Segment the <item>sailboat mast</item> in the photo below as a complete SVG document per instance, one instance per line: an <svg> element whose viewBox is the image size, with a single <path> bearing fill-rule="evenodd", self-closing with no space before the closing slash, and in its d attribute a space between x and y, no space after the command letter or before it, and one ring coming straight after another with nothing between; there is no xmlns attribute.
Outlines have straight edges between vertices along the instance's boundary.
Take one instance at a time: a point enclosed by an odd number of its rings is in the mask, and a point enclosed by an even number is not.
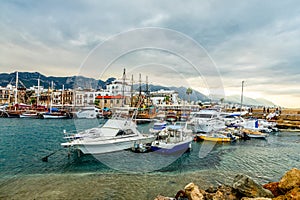
<svg viewBox="0 0 300 200"><path fill-rule="evenodd" d="M146 101L147 105L148 107L149 105L149 94L148 81L148 76L146 76L146 93L147 103Z"/></svg>
<svg viewBox="0 0 300 200"><path fill-rule="evenodd" d="M125 96L124 98L125 94L125 85L126 73L126 69L124 68L122 80L122 107L124 107L125 101Z"/></svg>
<svg viewBox="0 0 300 200"><path fill-rule="evenodd" d="M37 95L37 99L36 104L38 107L39 102L40 88L40 78L38 78L38 82Z"/></svg>
<svg viewBox="0 0 300 200"><path fill-rule="evenodd" d="M62 102L62 107L64 107L64 83L62 86L62 94L61 99L62 97L61 104Z"/></svg>
<svg viewBox="0 0 300 200"><path fill-rule="evenodd" d="M241 100L241 106L240 110L242 113L243 100L243 95L244 85L244 81L242 81L242 87Z"/></svg>
<svg viewBox="0 0 300 200"><path fill-rule="evenodd" d="M132 105L133 103L133 75L132 73L131 82L131 92L130 103L130 107L134 106Z"/></svg>
<svg viewBox="0 0 300 200"><path fill-rule="evenodd" d="M53 80L51 83L51 91L50 104L50 114L52 112L52 108L53 104L52 106L53 102Z"/></svg>
<svg viewBox="0 0 300 200"><path fill-rule="evenodd" d="M18 81L19 83L18 71L16 71L16 86L15 99L15 106L18 102Z"/></svg>
<svg viewBox="0 0 300 200"><path fill-rule="evenodd" d="M141 89L142 91L141 84L141 74L139 74L139 99L141 95Z"/></svg>

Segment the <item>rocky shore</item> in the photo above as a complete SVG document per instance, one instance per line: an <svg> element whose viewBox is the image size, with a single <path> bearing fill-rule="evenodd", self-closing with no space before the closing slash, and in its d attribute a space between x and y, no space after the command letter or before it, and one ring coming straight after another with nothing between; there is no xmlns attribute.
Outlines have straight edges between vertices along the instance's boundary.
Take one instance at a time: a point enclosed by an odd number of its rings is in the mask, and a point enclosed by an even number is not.
<svg viewBox="0 0 300 200"><path fill-rule="evenodd" d="M221 185L217 187L211 186L207 189L203 190L193 183L188 184L173 197L167 197L159 195L153 200L219 200L272 200L300 200L300 169L294 168L289 171L285 173L279 182L273 182L263 185L258 184L254 180L249 177L245 175L241 174L236 175L231 186L227 185Z"/></svg>

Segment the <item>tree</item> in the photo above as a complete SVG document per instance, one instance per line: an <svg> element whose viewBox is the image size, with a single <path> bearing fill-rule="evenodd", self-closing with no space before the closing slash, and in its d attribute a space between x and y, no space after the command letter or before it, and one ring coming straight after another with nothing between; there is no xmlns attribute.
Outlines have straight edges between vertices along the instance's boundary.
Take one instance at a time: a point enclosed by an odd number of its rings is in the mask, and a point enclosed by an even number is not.
<svg viewBox="0 0 300 200"><path fill-rule="evenodd" d="M187 88L186 93L188 96L188 100L190 103L190 95L192 94L193 90L191 88Z"/></svg>
<svg viewBox="0 0 300 200"><path fill-rule="evenodd" d="M99 106L100 100L99 99L95 99L94 104L97 106Z"/></svg>
<svg viewBox="0 0 300 200"><path fill-rule="evenodd" d="M220 101L222 105L224 102L224 98L221 98Z"/></svg>

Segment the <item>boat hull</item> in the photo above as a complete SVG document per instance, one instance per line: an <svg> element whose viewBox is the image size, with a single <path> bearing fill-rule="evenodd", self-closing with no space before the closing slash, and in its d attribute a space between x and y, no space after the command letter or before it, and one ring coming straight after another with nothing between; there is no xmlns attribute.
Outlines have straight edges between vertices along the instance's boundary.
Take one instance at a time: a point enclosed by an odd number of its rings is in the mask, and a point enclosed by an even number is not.
<svg viewBox="0 0 300 200"><path fill-rule="evenodd" d="M247 134L248 137L258 139L266 139L268 135L266 134Z"/></svg>
<svg viewBox="0 0 300 200"><path fill-rule="evenodd" d="M67 118L67 115L53 115L43 114L43 118L46 119L63 119Z"/></svg>
<svg viewBox="0 0 300 200"><path fill-rule="evenodd" d="M233 140L230 138L222 138L212 137L200 135L201 136L197 136L197 139L206 141L221 142L230 142Z"/></svg>
<svg viewBox="0 0 300 200"><path fill-rule="evenodd" d="M31 118L36 119L40 117L36 114L32 115L26 115L22 114L21 113L20 118Z"/></svg>
<svg viewBox="0 0 300 200"><path fill-rule="evenodd" d="M161 144L159 142L155 144L151 145L151 151L156 152L154 153L167 154L174 154L183 153L187 151L191 148L191 140L190 140L176 144L171 144L169 145L165 143Z"/></svg>
<svg viewBox="0 0 300 200"><path fill-rule="evenodd" d="M130 149L134 146L135 143L142 143L146 144L147 143L151 143L155 138L154 136L150 136L148 137L143 137L136 139L131 139L120 141L116 141L116 139L109 142L105 141L101 141L97 143L83 143L85 142L75 144L67 143L63 143L62 146L73 146L80 150L83 154L101 154L115 152Z"/></svg>

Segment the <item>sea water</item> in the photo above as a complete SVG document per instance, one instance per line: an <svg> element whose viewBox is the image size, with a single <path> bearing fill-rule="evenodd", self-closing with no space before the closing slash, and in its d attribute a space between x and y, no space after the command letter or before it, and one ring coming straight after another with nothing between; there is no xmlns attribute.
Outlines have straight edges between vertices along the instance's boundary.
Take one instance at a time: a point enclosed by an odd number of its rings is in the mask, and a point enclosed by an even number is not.
<svg viewBox="0 0 300 200"><path fill-rule="evenodd" d="M0 118L0 199L127 199L152 199L159 194L173 196L189 182L196 182L202 189L211 185L224 184L230 185L235 175L241 172L252 177L261 184L273 181L278 181L285 172L293 167L300 168L300 132L283 132L273 133L265 140L255 139L228 144L221 144L202 142L192 142L192 151L181 155L173 155L169 156L152 153L134 153L130 151L124 151L96 156L86 155L80 156L75 152L70 154L69 149L64 149L60 145L64 140L64 131L76 130L93 127L105 122L100 120L80 119L16 119ZM141 132L146 133L152 124L138 126ZM53 153L46 162L42 162L42 158Z"/></svg>

